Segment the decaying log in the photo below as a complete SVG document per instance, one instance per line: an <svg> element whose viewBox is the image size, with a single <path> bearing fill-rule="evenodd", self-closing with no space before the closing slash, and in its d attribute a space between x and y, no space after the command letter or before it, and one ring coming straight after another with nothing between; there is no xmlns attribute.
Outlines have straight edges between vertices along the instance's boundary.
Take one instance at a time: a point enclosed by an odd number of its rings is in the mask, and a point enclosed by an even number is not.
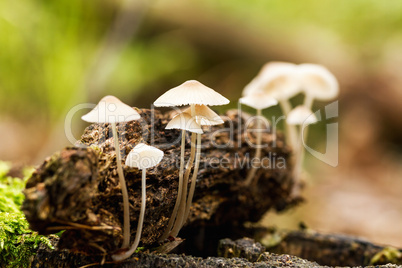
<svg viewBox="0 0 402 268"><path fill-rule="evenodd" d="M259 243L254 242L252 239L245 238L234 241L230 239L222 239L219 243L219 251L218 257L210 257L204 258L185 255L144 253L137 253L122 263L114 263L101 258L97 259L92 256L87 256L66 250L50 250L47 246L41 245L32 263L32 267L52 268L53 267L67 268L72 267L100 267L104 268L115 267L125 267L129 268L144 267L204 267L254 267L263 268L282 267L313 268L329 268L329 266L321 266L315 262L310 261L294 256L286 254L278 254L267 252L263 246ZM402 268L400 266L389 264L387 265L377 265L375 268ZM57 240L54 245L57 249ZM358 268L363 266L355 266ZM372 265L368 267L374 268Z"/></svg>
<svg viewBox="0 0 402 268"><path fill-rule="evenodd" d="M110 261L96 261L87 256L80 255L66 250L58 251L50 251L45 247L41 247L38 252L32 263L32 267L52 268L55 267L65 268L74 267L99 267L105 268L120 267L132 268L143 267L173 267L171 268L182 267L194 268L203 267L257 267L261 268L282 267L317 268L325 268L315 263L304 260L293 256L272 254L265 252L258 255L258 260L248 259L247 256L233 257L211 257L205 258L182 255L170 254L136 253L129 259L121 263L114 263ZM224 240L228 242L224 246L229 252L232 249L242 252L252 251L256 244L251 240L246 239L234 242L228 239ZM249 258L255 255L251 254L250 253Z"/></svg>
<svg viewBox="0 0 402 268"><path fill-rule="evenodd" d="M302 230L298 231L292 231L288 232L284 231L279 232L275 231L271 234L271 237L281 237L280 242L276 245L268 248L269 252L281 254L285 253L316 262L322 265L335 266L365 266L373 264L377 265L390 263L402 265L402 249L398 249L374 244L368 241L358 238L344 235L334 234L323 234L310 230Z"/></svg>
<svg viewBox="0 0 402 268"><path fill-rule="evenodd" d="M227 258L244 258L254 263L255 266L262 265L261 267L313 267L322 268L331 266L322 266L311 260L308 261L298 257L292 256L293 254L287 254L289 253L278 255L271 252L271 248L267 249L260 244L253 241L252 239L246 238L234 241L230 239L224 239L220 241L218 249L218 255ZM318 244L314 250L323 254L329 254L328 258L338 259L336 255L338 250L334 248L329 249L327 248L320 249ZM345 243L339 245L339 249L349 249L350 253L355 252L353 248L344 246L352 239L346 236L339 237L339 241L345 240ZM394 267L402 267L392 264L380 265L374 266L377 268ZM321 240L325 240L330 237L321 234ZM358 264L352 266L357 267L363 267L362 263ZM341 266L345 267L344 262ZM318 237L320 234L316 233ZM373 266L366 266L369 267L375 267ZM267 264L269 266L263 266Z"/></svg>
<svg viewBox="0 0 402 268"><path fill-rule="evenodd" d="M121 244L123 215L122 206L122 197L117 175L112 133L109 124L93 124L88 127L76 147L67 148L51 156L37 169L29 180L25 191L26 199L22 207L32 229L44 234L64 230L58 247L91 254L100 254L117 250ZM269 145L262 149L263 167L257 171L258 184L245 188L242 183L247 175L247 167L243 166L249 157L253 157L255 150L249 146L249 142L255 142L255 135L245 130L246 114L239 115L237 110L226 112L223 126L209 127L202 136L202 155L193 204L185 227L198 233L196 228L235 226L240 226L247 221L257 222L268 209L283 210L296 204L301 199L289 196L294 183L289 174L289 160L290 151L283 142L283 136L279 133L263 133L263 143ZM164 151L165 155L161 163L147 171L147 199L144 226L140 245L147 246L154 245L165 229L176 200L178 184L178 168L180 149L180 130L165 130L166 125L172 117L171 113L162 114L158 111L138 110L142 119L118 126L121 153L123 159L136 144L143 142L154 146ZM130 204L131 240L135 235L141 200L141 175L140 170L124 166L124 172L129 193ZM186 160L190 151L190 139L187 135Z"/></svg>

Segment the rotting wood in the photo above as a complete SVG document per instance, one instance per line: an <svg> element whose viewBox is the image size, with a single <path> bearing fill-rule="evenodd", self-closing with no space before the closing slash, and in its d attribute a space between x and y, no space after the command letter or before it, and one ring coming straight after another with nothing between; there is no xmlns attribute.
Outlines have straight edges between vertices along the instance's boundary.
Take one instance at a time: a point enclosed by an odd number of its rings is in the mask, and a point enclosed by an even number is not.
<svg viewBox="0 0 402 268"><path fill-rule="evenodd" d="M116 170L115 156L110 126L106 124L91 124L85 131L79 143L80 147L66 148L50 157L37 169L29 180L25 192L26 198L22 208L33 229L42 233L55 232L56 228L66 229L61 238L59 247L96 255L102 251L112 252L118 249L121 244L122 213L122 198ZM230 110L223 117L225 122L224 126L212 127L202 135L202 156L193 203L185 229L213 226L240 226L247 221L257 222L270 208L280 211L299 203L300 198L289 198L293 183L289 175L289 165L284 167L272 162L279 159L287 164L290 152L283 142L283 136L279 133L263 133L263 142L267 147L262 149L262 155L265 159L265 167L257 170L258 184L247 188L242 185L248 170L240 165L253 156L255 150L249 146L246 140L255 141L254 133L244 131L248 114L238 114L237 110ZM144 110L137 109L142 119L119 125L120 147L123 159L136 144L143 142L154 146L164 151L165 156L161 163L147 172L147 204L141 246L149 246L155 244L166 226L176 199L178 183L178 158L180 151L180 130L164 130L171 117L171 113L162 114L158 111ZM140 170L123 166L130 198L131 237L134 238L140 207L141 175ZM189 137L187 137L186 159L189 155ZM93 228L79 228L77 224ZM70 223L70 228L65 228Z"/></svg>

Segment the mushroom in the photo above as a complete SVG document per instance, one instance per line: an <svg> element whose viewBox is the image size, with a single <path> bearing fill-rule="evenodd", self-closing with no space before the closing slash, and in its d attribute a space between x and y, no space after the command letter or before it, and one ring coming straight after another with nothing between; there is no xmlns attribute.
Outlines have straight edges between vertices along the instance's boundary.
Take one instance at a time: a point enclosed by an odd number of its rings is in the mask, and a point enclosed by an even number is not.
<svg viewBox="0 0 402 268"><path fill-rule="evenodd" d="M197 123L201 125L216 125L223 124L224 122L220 116L215 113L212 109L205 105L195 105L195 116L194 116ZM185 113L191 114L191 107L188 108L182 111Z"/></svg>
<svg viewBox="0 0 402 268"><path fill-rule="evenodd" d="M230 101L212 89L195 80L189 80L178 86L167 91L154 102L154 105L158 107L170 107L175 106L190 105L191 117L195 116L195 105L207 105L211 106L228 104ZM179 211L174 228L175 234L181 228L185 210L186 203L185 199L187 194L185 186L187 188L189 174L191 170L195 154L195 149L196 133L193 132L191 139L191 149L190 158L186 166L186 175L183 180L183 190L180 197L176 200L179 201ZM183 169L184 162L183 149L181 155L180 171ZM179 172L179 182L180 180L180 176L184 176L182 172ZM184 138L182 138L182 149L184 146ZM184 135L184 130L181 135ZM165 237L164 234L161 239ZM173 229L171 233L173 235Z"/></svg>
<svg viewBox="0 0 402 268"><path fill-rule="evenodd" d="M134 253L138 246L140 241L145 212L146 204L146 170L159 164L163 157L164 153L160 150L152 146L147 145L143 143L140 143L133 148L128 155L125 164L128 166L136 168L142 170L142 194L140 215L139 217L135 239L130 249L122 253L112 255L113 260L117 261L121 261L129 257Z"/></svg>
<svg viewBox="0 0 402 268"><path fill-rule="evenodd" d="M303 144L303 140L307 135L308 130L307 126L318 122L317 118L313 112L307 107L303 105L299 105L292 110L289 114L287 118L287 123L290 125L299 125L299 137L296 149L295 150L296 153L294 162L293 173L294 186L292 191L292 195L295 196L298 194L299 187L298 187L300 179L302 168L302 163L304 156Z"/></svg>
<svg viewBox="0 0 402 268"><path fill-rule="evenodd" d="M196 122L203 126L211 125L217 125L225 123L219 115L218 115L206 105L195 105L195 114L194 119L195 117ZM182 223L182 227L184 225L189 215L190 209L194 195L200 160L201 152L201 133L197 133L197 141L196 156L194 169L191 181L191 185L186 204L186 207ZM182 112L188 113L191 110L188 108Z"/></svg>
<svg viewBox="0 0 402 268"><path fill-rule="evenodd" d="M256 139L256 151L255 158L261 161L261 142L262 138L261 125L262 117L262 109L264 109L278 104L278 101L270 96L261 92L254 92L256 93L251 93L239 99L239 102L246 105L256 109L257 111L257 128L258 130ZM248 173L248 174L244 183L245 186L249 186L253 180L257 170L256 166L253 165Z"/></svg>
<svg viewBox="0 0 402 268"><path fill-rule="evenodd" d="M307 139L308 133L308 125L317 122L317 118L311 114L313 113L311 109L314 99L322 101L327 101L336 97L339 92L339 86L336 78L330 71L323 66L316 64L300 64L297 69L297 78L299 82L301 90L304 92L305 96L304 102L302 106L298 106L290 112L287 119L287 123L293 125L300 125L299 130L299 138L295 148L295 155L296 153L294 168L293 172L295 180L298 181L301 174L304 155L303 144L303 139ZM298 193L296 187L293 190L294 194Z"/></svg>
<svg viewBox="0 0 402 268"><path fill-rule="evenodd" d="M338 95L339 91L339 86L337 80L333 74L327 69L323 66L316 64L300 64L297 70L297 74L300 85L305 94L304 106L311 109L314 99L322 101L327 101L333 99Z"/></svg>
<svg viewBox="0 0 402 268"><path fill-rule="evenodd" d="M203 134L203 131L200 124L196 122L192 116L186 112L182 112L174 116L170 122L169 122L165 128L166 129L180 129L186 131L186 130L191 132Z"/></svg>
<svg viewBox="0 0 402 268"><path fill-rule="evenodd" d="M262 92L277 100L278 101L285 116L287 116L292 109L289 99L301 92L301 90L296 75L297 65L292 63L282 62L269 62L263 66L258 74L243 90L243 97L258 92ZM296 145L297 135L295 127L287 124L284 125L286 130L288 143L293 147Z"/></svg>
<svg viewBox="0 0 402 268"><path fill-rule="evenodd" d="M303 105L298 105L300 106L295 107L289 114L286 120L288 124L293 125L299 125L308 124L306 125L312 124L317 122L317 118L313 112L307 107Z"/></svg>
<svg viewBox="0 0 402 268"><path fill-rule="evenodd" d="M85 115L81 117L82 120L93 123L110 123L114 139L114 145L116 153L117 170L119 178L119 182L122 190L123 200L124 223L123 224L123 241L122 248L127 248L130 243L130 227L129 206L128 193L121 163L121 159L118 134L117 131L116 123L120 123L140 119L140 115L131 107L123 103L117 98L113 96L106 96L101 99L95 108Z"/></svg>
<svg viewBox="0 0 402 268"><path fill-rule="evenodd" d="M168 237L173 226L173 224L176 218L177 212L179 208L183 192L183 188L185 188L185 193L187 190L187 185L184 185L183 180L184 162L185 140L185 130L195 133L203 133L200 125L192 118L190 114L183 112L173 117L173 118L167 125L165 129L181 129L182 131L181 149L179 177L178 194L176 198L176 202L171 216L169 220L168 225L164 233L160 239L160 242L164 240ZM192 141L192 145L193 143L196 141Z"/></svg>

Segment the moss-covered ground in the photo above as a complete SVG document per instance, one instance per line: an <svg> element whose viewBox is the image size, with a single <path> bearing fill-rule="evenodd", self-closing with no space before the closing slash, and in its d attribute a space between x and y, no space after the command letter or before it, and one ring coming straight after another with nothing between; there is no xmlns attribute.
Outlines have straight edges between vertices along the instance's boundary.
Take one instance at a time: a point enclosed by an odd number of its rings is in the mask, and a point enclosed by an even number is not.
<svg viewBox="0 0 402 268"><path fill-rule="evenodd" d="M30 230L29 225L25 217L20 208L24 199L24 195L21 191L24 189L26 180L30 175L32 171L28 169L24 171L24 178L14 178L7 175L10 168L9 164L4 162L0 162L0 268L21 267L30 267L30 263L39 245L42 243L46 244L49 248L53 248L48 238Z"/></svg>

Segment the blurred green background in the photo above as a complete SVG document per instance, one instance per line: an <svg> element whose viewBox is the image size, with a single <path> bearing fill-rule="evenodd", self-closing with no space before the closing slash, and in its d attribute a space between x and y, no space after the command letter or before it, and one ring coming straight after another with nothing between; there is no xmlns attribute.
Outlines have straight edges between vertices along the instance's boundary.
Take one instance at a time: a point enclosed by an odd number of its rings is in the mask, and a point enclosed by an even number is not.
<svg viewBox="0 0 402 268"><path fill-rule="evenodd" d="M325 65L339 80L341 91L339 99L340 165L334 169L311 157L307 163L306 205L282 217L268 215L264 223L293 228L298 220L303 220L313 228L330 232L342 232L364 236L379 242L402 246L402 207L400 195L402 188L401 146L402 142L402 1L346 0L304 1L276 0L249 0L151 1L111 0L85 1L80 0L36 1L19 0L15 1L0 1L0 160L7 160L17 164L39 164L47 156L69 144L65 134L65 118L69 111L78 104L88 102L95 103L106 94L114 95L133 106L147 108L163 92L190 79L196 79L213 88L232 100L232 104L221 109L235 107L244 87L257 73L262 65L269 61L287 61L297 63L316 63ZM322 126L312 127L309 143L322 149L326 141ZM79 110L72 119L72 132L77 139L86 125L79 117L88 110ZM316 110L325 104L315 104Z"/></svg>

